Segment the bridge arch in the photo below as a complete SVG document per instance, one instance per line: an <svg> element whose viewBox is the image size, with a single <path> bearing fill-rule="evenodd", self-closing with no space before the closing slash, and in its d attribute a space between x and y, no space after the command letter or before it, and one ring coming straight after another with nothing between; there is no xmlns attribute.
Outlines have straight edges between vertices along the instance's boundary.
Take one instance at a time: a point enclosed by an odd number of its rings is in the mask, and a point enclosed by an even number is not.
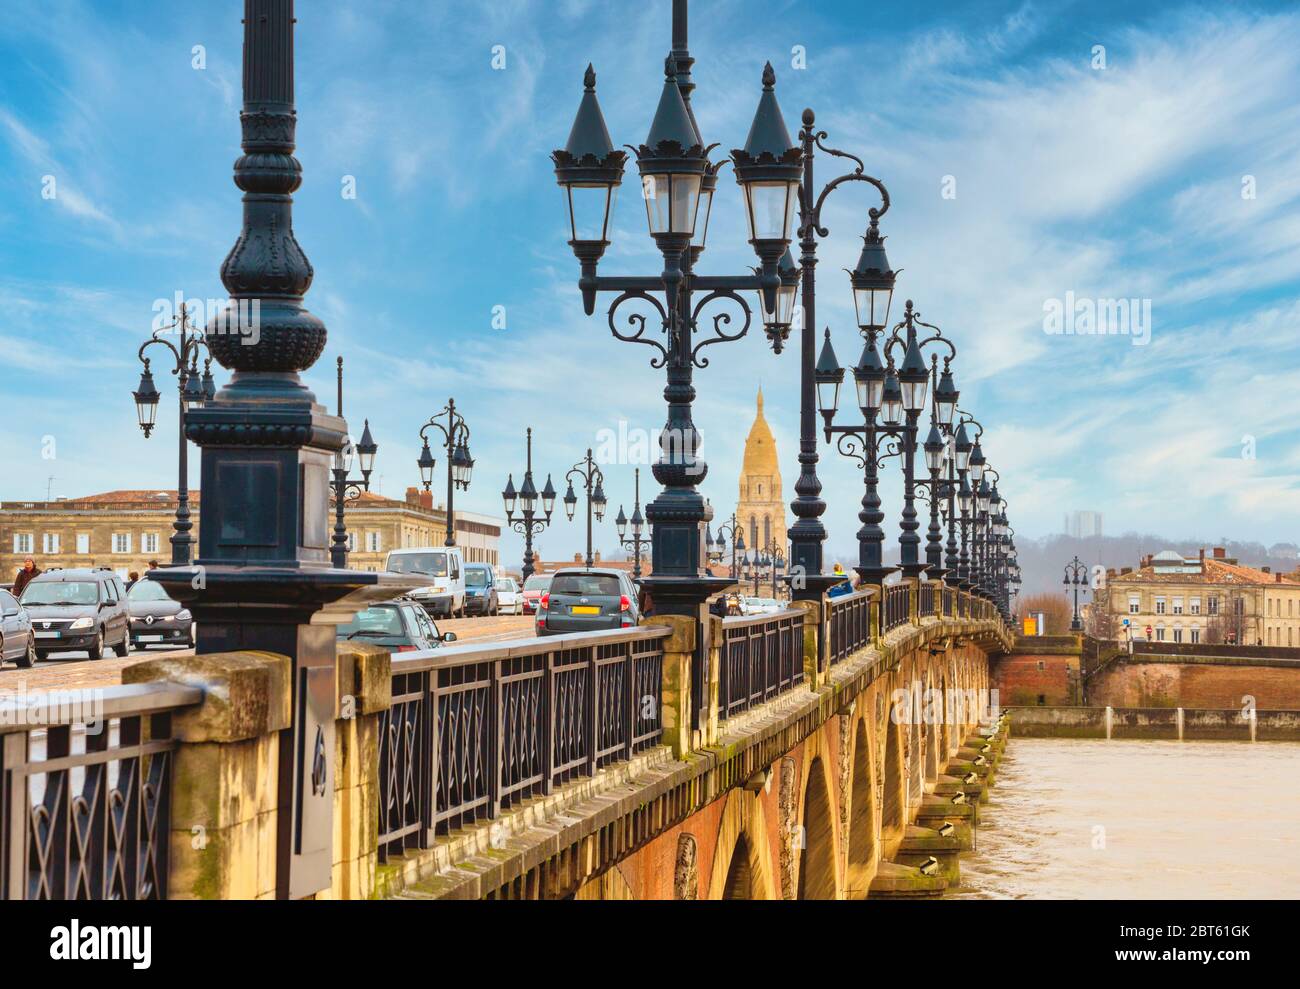
<svg viewBox="0 0 1300 989"><path fill-rule="evenodd" d="M829 900L838 898L836 821L837 815L826 765L821 756L815 756L810 765L804 794L797 899Z"/></svg>
<svg viewBox="0 0 1300 989"><path fill-rule="evenodd" d="M746 893L750 899L777 899L773 873L771 850L761 796L745 790L732 790L728 796L720 824L709 879L708 900L747 898L737 894Z"/></svg>
<svg viewBox="0 0 1300 989"><path fill-rule="evenodd" d="M848 852L845 882L845 897L854 899L865 898L876 869L878 850L876 830L878 816L876 795L877 789L876 760L871 740L873 732L868 718L864 716L857 719L854 731L851 759L851 782L849 792L849 825L846 839Z"/></svg>
<svg viewBox="0 0 1300 989"><path fill-rule="evenodd" d="M905 716L897 703L891 703L885 727L886 740L883 772L884 786L881 810L882 814L881 838L885 853L889 854L896 848L903 838L907 815L907 785L903 752L904 742L902 734L904 727L900 722Z"/></svg>

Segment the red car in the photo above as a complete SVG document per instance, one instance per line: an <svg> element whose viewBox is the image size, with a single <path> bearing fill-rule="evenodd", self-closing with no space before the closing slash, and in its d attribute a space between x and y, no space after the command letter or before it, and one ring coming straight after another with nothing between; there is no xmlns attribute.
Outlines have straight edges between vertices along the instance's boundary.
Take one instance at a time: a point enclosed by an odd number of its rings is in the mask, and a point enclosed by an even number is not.
<svg viewBox="0 0 1300 989"><path fill-rule="evenodd" d="M528 615L537 614L539 598L549 590L553 574L532 574L524 584L522 592L523 614Z"/></svg>

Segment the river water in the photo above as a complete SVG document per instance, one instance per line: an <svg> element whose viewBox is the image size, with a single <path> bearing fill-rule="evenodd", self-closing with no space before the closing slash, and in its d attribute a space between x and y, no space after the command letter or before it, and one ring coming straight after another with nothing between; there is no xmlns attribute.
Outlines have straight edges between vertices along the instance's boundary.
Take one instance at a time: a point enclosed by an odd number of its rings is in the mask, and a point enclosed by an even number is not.
<svg viewBox="0 0 1300 989"><path fill-rule="evenodd" d="M961 856L961 887L948 895L967 898L1143 899L1148 898L1293 898L1300 894L1300 743L1029 739L1012 736L988 803L982 806L976 849Z"/></svg>

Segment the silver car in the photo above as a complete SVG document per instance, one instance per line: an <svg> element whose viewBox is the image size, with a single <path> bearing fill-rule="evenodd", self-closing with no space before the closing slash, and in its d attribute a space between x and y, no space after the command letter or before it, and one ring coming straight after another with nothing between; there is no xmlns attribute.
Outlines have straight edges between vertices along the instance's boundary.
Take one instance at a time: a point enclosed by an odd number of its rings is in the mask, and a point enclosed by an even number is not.
<svg viewBox="0 0 1300 989"><path fill-rule="evenodd" d="M20 668L31 668L36 660L35 638L29 614L9 591L0 590L0 660L17 663Z"/></svg>

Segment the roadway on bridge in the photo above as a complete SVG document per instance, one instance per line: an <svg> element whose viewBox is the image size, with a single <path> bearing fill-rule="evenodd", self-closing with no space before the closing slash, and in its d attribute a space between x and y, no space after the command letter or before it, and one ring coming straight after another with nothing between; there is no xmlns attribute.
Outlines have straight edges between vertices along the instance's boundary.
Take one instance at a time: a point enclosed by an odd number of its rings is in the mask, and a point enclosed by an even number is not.
<svg viewBox="0 0 1300 989"><path fill-rule="evenodd" d="M121 671L126 667L151 658L193 654L191 649L152 649L132 652L127 658L110 657L97 661L84 659L84 652L54 653L31 669L20 669L11 663L0 664L0 688L45 689L59 689L113 686L121 683ZM440 631L456 633L458 642L486 642L530 636L533 620L530 616L503 616L442 620L437 623Z"/></svg>

